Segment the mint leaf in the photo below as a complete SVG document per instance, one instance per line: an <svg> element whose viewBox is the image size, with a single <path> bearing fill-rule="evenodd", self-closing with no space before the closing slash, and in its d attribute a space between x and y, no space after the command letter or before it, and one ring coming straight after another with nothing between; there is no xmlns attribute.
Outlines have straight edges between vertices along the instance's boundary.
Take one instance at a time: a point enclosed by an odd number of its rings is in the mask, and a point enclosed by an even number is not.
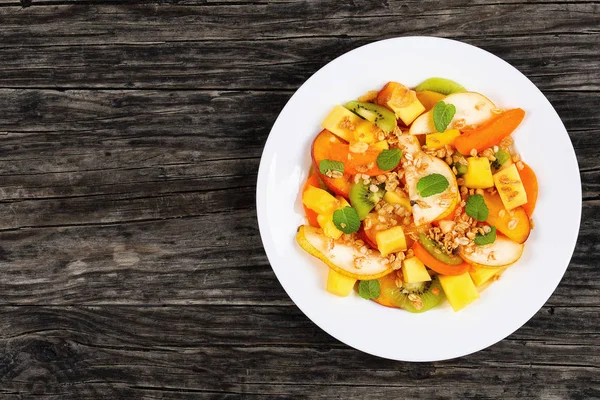
<svg viewBox="0 0 600 400"><path fill-rule="evenodd" d="M397 148L392 149L384 149L378 156L376 161L378 166L381 170L388 171L394 169L399 163L402 156L402 151Z"/></svg>
<svg viewBox="0 0 600 400"><path fill-rule="evenodd" d="M344 163L340 161L338 161L327 159L325 159L320 161L319 165L319 169L320 171L323 175L330 176L332 172L337 171L337 172L341 172L343 175L344 169Z"/></svg>
<svg viewBox="0 0 600 400"><path fill-rule="evenodd" d="M364 280L359 282L359 295L363 298L368 300L371 299L377 299L380 295L380 285L378 280Z"/></svg>
<svg viewBox="0 0 600 400"><path fill-rule="evenodd" d="M422 177L417 183L417 190L422 197L429 197L433 195L441 193L446 190L449 185L448 180L444 176L440 174L435 173Z"/></svg>
<svg viewBox="0 0 600 400"><path fill-rule="evenodd" d="M493 243L496 239L496 228L493 226L491 226L491 231L485 234L486 235L477 234L474 240L475 244L480 246L489 244Z"/></svg>
<svg viewBox="0 0 600 400"><path fill-rule="evenodd" d="M358 231L360 227L360 220L357 213L355 209L351 207L346 207L336 210L333 214L333 223L338 229L344 233L348 234L353 233Z"/></svg>
<svg viewBox="0 0 600 400"><path fill-rule="evenodd" d="M447 104L442 101L437 102L433 109L433 119L435 127L438 132L442 132L446 130L447 127L450 123L456 112L456 107L452 104Z"/></svg>
<svg viewBox="0 0 600 400"><path fill-rule="evenodd" d="M479 221L484 221L487 219L489 211L485 203L483 196L479 194L474 195L468 197L466 204L465 209L467 215Z"/></svg>

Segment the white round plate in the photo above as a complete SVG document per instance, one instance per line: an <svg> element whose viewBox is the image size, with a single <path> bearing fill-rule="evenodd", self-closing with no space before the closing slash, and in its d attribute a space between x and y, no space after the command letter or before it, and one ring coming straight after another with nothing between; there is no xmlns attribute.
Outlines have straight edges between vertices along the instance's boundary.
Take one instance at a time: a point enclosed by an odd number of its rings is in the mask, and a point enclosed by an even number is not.
<svg viewBox="0 0 600 400"><path fill-rule="evenodd" d="M568 265L576 243L581 215L581 185L576 157L568 135L559 117L549 102L536 86L516 69L501 59L477 47L451 40L428 37L404 37L375 42L349 52L332 61L309 78L290 99L275 122L264 149L259 170L257 188L257 209L260 232L267 256L277 277L290 297L306 316L332 336L352 347L377 356L404 361L435 361L463 356L485 348L505 338L524 324L544 305L559 283ZM480 92L505 109L519 107L526 111L526 117L513 136L521 157L536 171L540 188L535 216L535 228L526 244L523 257L506 271L501 279L484 291L479 299L459 312L454 312L447 303L422 314L412 314L403 310L384 307L353 294L342 299L325 291L328 268L320 261L304 252L295 241L296 228L305 223L299 192L307 176L311 161L309 152L311 143L321 129L320 124L335 104L342 104L372 90L378 90L390 80L413 87L428 77L444 77L457 81L471 91Z"/></svg>

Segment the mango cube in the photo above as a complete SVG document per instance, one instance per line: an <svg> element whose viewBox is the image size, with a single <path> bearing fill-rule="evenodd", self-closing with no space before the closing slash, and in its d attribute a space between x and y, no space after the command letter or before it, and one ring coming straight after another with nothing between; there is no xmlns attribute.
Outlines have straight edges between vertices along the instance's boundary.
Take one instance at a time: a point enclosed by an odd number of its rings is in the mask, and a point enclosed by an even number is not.
<svg viewBox="0 0 600 400"><path fill-rule="evenodd" d="M302 201L305 206L310 209L314 211L318 214L330 214L339 206L339 202L336 198L326 191L322 189L310 186L303 192Z"/></svg>
<svg viewBox="0 0 600 400"><path fill-rule="evenodd" d="M357 126L363 122L364 120L360 117L344 107L340 105L336 105L322 123L322 127L326 129L341 138L349 142L354 140L354 132Z"/></svg>
<svg viewBox="0 0 600 400"><path fill-rule="evenodd" d="M404 281L408 283L415 283L429 281L431 280L431 277L422 261L421 261L416 257L411 257L403 261L402 270Z"/></svg>
<svg viewBox="0 0 600 400"><path fill-rule="evenodd" d="M513 164L497 172L493 177L493 179L501 199L506 209L510 210L527 203L528 199L519 173L515 164Z"/></svg>
<svg viewBox="0 0 600 400"><path fill-rule="evenodd" d="M395 204L399 204L403 206L405 208L410 211L412 211L412 207L408 198L397 193L398 192L387 191L383 197L384 201L388 203L393 205Z"/></svg>
<svg viewBox="0 0 600 400"><path fill-rule="evenodd" d="M405 250L407 249L407 245L406 240L402 226L396 226L386 230L380 231L376 233L376 238L377 246L379 250L384 257L392 253Z"/></svg>
<svg viewBox="0 0 600 400"><path fill-rule="evenodd" d="M339 202L338 210L339 209L346 207L350 207L350 205L346 199L344 197L340 196L336 196L336 198Z"/></svg>
<svg viewBox="0 0 600 400"><path fill-rule="evenodd" d="M353 137L355 141L364 142L369 144L374 143L377 139L378 133L382 130L374 124L366 120L362 120L355 128Z"/></svg>
<svg viewBox="0 0 600 400"><path fill-rule="evenodd" d="M467 171L463 176L466 187L476 189L486 189L494 186L494 179L492 175L489 160L484 157L471 157L467 158Z"/></svg>
<svg viewBox="0 0 600 400"><path fill-rule="evenodd" d="M317 221L319 225L322 229L325 236L335 239L338 239L342 236L343 232L338 229L333 222L333 214L317 214Z"/></svg>
<svg viewBox="0 0 600 400"><path fill-rule="evenodd" d="M396 107L392 104L388 103L388 105L395 113L398 118L402 120L405 125L408 126L421 114L425 111L425 108L419 100L415 98L415 100L409 104L403 107Z"/></svg>
<svg viewBox="0 0 600 400"><path fill-rule="evenodd" d="M330 268L329 270L326 288L328 292L341 297L345 297L349 295L352 291L357 280L357 279L346 276L341 274Z"/></svg>
<svg viewBox="0 0 600 400"><path fill-rule="evenodd" d="M439 276L440 282L448 300L454 311L458 311L478 298L479 298L479 294L470 276L469 272L466 272L461 275L455 276L447 276L441 275Z"/></svg>
<svg viewBox="0 0 600 400"><path fill-rule="evenodd" d="M437 149L445 147L447 145L452 145L455 139L460 135L460 131L457 129L450 129L443 132L433 133L426 135L426 146L431 149Z"/></svg>
<svg viewBox="0 0 600 400"><path fill-rule="evenodd" d="M495 268L489 267L483 268L474 268L474 270L470 272L471 279L473 280L474 284L478 287L484 284L497 275L503 272L507 268L503 267L499 267Z"/></svg>
<svg viewBox="0 0 600 400"><path fill-rule="evenodd" d="M389 149L389 145L387 141L386 140L382 140L384 141L380 141L375 143L370 147L375 148L381 150L385 150Z"/></svg>

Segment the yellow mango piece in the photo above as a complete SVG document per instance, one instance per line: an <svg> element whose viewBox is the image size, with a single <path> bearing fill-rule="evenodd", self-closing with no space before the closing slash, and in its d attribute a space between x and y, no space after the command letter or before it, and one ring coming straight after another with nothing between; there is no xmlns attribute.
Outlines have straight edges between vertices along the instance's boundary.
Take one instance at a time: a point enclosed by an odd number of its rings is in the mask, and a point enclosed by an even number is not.
<svg viewBox="0 0 600 400"><path fill-rule="evenodd" d="M330 268L329 270L326 289L328 292L341 297L345 297L349 295L352 291L357 280L357 279L346 276L341 274Z"/></svg>
<svg viewBox="0 0 600 400"><path fill-rule="evenodd" d="M386 140L382 140L384 141L380 141L375 143L370 147L375 148L381 150L385 150L389 149L389 145L387 141Z"/></svg>
<svg viewBox="0 0 600 400"><path fill-rule="evenodd" d="M406 240L402 226L396 226L386 230L380 231L376 233L376 238L377 246L382 256L386 256L392 253L405 250L407 249L407 245Z"/></svg>
<svg viewBox="0 0 600 400"><path fill-rule="evenodd" d="M362 120L356 127L354 131L353 136L354 140L357 141L366 143L370 144L376 142L378 134L381 130L374 124L366 120Z"/></svg>
<svg viewBox="0 0 600 400"><path fill-rule="evenodd" d="M443 132L433 133L426 135L426 146L431 149L437 149L445 147L447 145L452 145L455 139L460 135L460 131L457 129L450 129Z"/></svg>
<svg viewBox="0 0 600 400"><path fill-rule="evenodd" d="M318 214L331 214L339 206L339 202L336 198L326 191L322 189L310 186L303 192L302 201L305 206L314 211Z"/></svg>
<svg viewBox="0 0 600 400"><path fill-rule="evenodd" d="M317 214L317 221L319 225L322 229L325 236L335 239L338 239L342 236L343 232L338 229L333 222L333 214ZM345 207L350 207L350 205L345 198L338 196L336 198L339 203L337 209L341 209Z"/></svg>
<svg viewBox="0 0 600 400"><path fill-rule="evenodd" d="M402 120L405 125L408 126L421 114L425 111L425 108L417 98L411 103L406 106L399 108L392 105L388 103L388 105L395 113L398 118Z"/></svg>
<svg viewBox="0 0 600 400"><path fill-rule="evenodd" d="M338 210L339 209L341 209L345 207L350 207L350 205L346 199L344 197L340 196L336 196L336 198L339 202Z"/></svg>
<svg viewBox="0 0 600 400"><path fill-rule="evenodd" d="M333 222L333 214L317 214L317 221L319 225L322 229L324 235L331 238L336 239L340 238L342 236L343 232L338 229Z"/></svg>
<svg viewBox="0 0 600 400"><path fill-rule="evenodd" d="M465 160L468 162L467 171L463 176L466 187L476 189L478 188L483 189L495 186L494 185L494 180L491 171L489 160L484 157L470 157Z"/></svg>
<svg viewBox="0 0 600 400"><path fill-rule="evenodd" d="M354 131L358 125L364 121L363 119L341 105L336 105L322 123L322 127L326 129L341 138L349 142L354 140Z"/></svg>
<svg viewBox="0 0 600 400"><path fill-rule="evenodd" d="M439 276L440 282L448 300L454 311L458 311L478 298L479 298L479 294L470 276L469 272L466 272L461 275L455 276L447 276L441 275Z"/></svg>
<svg viewBox="0 0 600 400"><path fill-rule="evenodd" d="M415 283L428 281L432 280L423 262L416 257L411 257L403 261L402 270L404 281L408 283Z"/></svg>
<svg viewBox="0 0 600 400"><path fill-rule="evenodd" d="M435 104L444 99L447 95L427 90L422 91L417 91L416 94L417 99L421 102L427 111L433 108Z"/></svg>
<svg viewBox="0 0 600 400"><path fill-rule="evenodd" d="M493 177L494 182L503 204L507 210L510 210L527 203L528 199L522 181L515 164L513 164L496 173Z"/></svg>
<svg viewBox="0 0 600 400"><path fill-rule="evenodd" d="M384 196L384 201L390 204L399 204L401 205L408 210L412 212L412 207L408 198L397 193L398 192L387 191Z"/></svg>
<svg viewBox="0 0 600 400"><path fill-rule="evenodd" d="M479 268L475 267L473 271L470 272L470 276L474 283L477 287L481 286L487 282L492 278L498 275L503 272L507 268L503 267L492 268L494 267Z"/></svg>

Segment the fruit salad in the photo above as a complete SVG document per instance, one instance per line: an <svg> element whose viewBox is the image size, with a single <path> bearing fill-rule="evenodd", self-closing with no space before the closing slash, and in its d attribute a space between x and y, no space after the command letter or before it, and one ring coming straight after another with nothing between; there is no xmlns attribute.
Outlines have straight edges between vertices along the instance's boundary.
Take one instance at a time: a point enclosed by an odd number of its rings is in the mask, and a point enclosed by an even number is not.
<svg viewBox="0 0 600 400"><path fill-rule="evenodd" d="M322 123L323 130L315 137L311 148L312 166L307 180L300 190L307 223L298 228L296 239L301 248L330 267L325 289L334 295L347 296L355 291L366 300L416 313L425 312L447 301L456 312L478 299L480 293L521 257L527 239L533 226L532 214L537 200L538 186L535 174L515 150L511 136L526 115L524 110L496 104L483 94L469 91L458 83L444 78L430 78L412 89L396 82L388 82L381 90L369 92L354 101L334 106Z"/></svg>

